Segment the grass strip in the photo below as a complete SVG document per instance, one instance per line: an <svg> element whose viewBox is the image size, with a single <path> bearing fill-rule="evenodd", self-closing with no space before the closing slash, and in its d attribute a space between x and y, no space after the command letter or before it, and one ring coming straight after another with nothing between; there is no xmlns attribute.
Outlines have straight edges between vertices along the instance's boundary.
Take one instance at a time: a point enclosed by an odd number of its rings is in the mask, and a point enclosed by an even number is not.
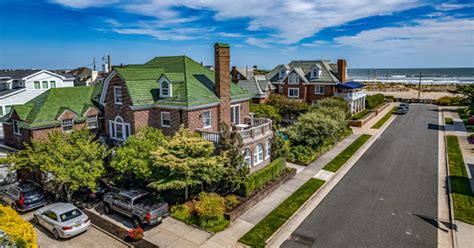
<svg viewBox="0 0 474 248"><path fill-rule="evenodd" d="M447 124L452 125L453 123L453 119L448 117L446 117L445 120L445 124Z"/></svg>
<svg viewBox="0 0 474 248"><path fill-rule="evenodd" d="M328 163L323 169L328 171L335 172L350 159L353 155L371 136L372 135L367 134L363 134L359 137L345 149Z"/></svg>
<svg viewBox="0 0 474 248"><path fill-rule="evenodd" d="M362 112L357 113L352 116L352 120L357 120L362 119L369 115L370 114L368 109L365 109L361 111Z"/></svg>
<svg viewBox="0 0 474 248"><path fill-rule="evenodd" d="M384 125L396 110L397 108L396 106L394 107L385 115L376 123L370 128L374 129L378 129Z"/></svg>
<svg viewBox="0 0 474 248"><path fill-rule="evenodd" d="M462 221L467 223L474 224L474 196L471 190L469 181L465 167L461 150L458 140L458 136L447 136L447 148L449 164L450 177L455 219Z"/></svg>
<svg viewBox="0 0 474 248"><path fill-rule="evenodd" d="M242 237L239 241L252 247L261 248L265 247L267 239L279 228L315 193L325 182L322 180L311 178L269 214Z"/></svg>

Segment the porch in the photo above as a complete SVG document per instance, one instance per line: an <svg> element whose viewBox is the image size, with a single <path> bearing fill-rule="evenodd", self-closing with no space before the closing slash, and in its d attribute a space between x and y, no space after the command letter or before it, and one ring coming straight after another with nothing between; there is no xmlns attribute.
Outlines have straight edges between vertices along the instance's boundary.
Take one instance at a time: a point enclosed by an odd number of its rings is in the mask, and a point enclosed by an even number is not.
<svg viewBox="0 0 474 248"><path fill-rule="evenodd" d="M345 83L336 85L336 91L335 96L343 98L348 104L351 110L351 113L354 114L359 112L365 109L365 100L366 96L365 85L359 83L353 82L349 82Z"/></svg>

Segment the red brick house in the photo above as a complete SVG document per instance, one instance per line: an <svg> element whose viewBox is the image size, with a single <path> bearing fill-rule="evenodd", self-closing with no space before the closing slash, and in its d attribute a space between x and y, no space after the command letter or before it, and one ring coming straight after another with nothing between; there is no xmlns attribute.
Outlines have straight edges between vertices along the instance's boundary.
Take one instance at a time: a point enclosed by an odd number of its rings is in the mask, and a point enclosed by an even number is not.
<svg viewBox="0 0 474 248"><path fill-rule="evenodd" d="M85 127L98 134L101 129L101 112L96 100L100 92L101 86L94 87L89 87L83 86L79 87L57 88L50 89L25 104L13 106L12 110L3 123L4 137L4 141L7 146L21 149L24 148L24 144L30 144L32 140L37 139L39 140L47 138L49 133L56 131L62 131L67 132Z"/></svg>
<svg viewBox="0 0 474 248"><path fill-rule="evenodd" d="M243 155L253 171L263 167L270 162L272 130L270 120L253 118L249 117L249 101L252 97L251 93L234 83L230 82L230 48L228 44L216 43L214 47L215 63L215 70L212 71L186 56L157 57L142 65L129 65L115 68L105 79L100 98L100 103L104 111L105 138L107 143L120 145L141 127L149 126L162 129L165 134L170 135L177 131L181 124L194 131L200 132L204 138L217 143L220 139L219 128L219 123L224 122L242 135L244 144Z"/></svg>
<svg viewBox="0 0 474 248"><path fill-rule="evenodd" d="M267 74L266 76L275 87L274 93L282 94L289 98L306 102L310 104L325 97L335 96L336 90L336 84L346 82L346 60L340 59L336 64L332 64L327 60L314 60L292 61L288 64L283 64L276 67Z"/></svg>

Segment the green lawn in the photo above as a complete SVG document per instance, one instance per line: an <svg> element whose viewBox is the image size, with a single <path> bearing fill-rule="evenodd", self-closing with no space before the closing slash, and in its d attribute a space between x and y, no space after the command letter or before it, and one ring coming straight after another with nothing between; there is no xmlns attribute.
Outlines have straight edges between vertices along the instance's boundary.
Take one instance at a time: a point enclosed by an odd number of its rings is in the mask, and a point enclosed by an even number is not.
<svg viewBox="0 0 474 248"><path fill-rule="evenodd" d="M378 129L383 126L385 122L387 122L392 115L396 110L397 107L396 106L394 107L384 116L376 123L370 128L374 129Z"/></svg>
<svg viewBox="0 0 474 248"><path fill-rule="evenodd" d="M353 154L372 136L367 134L363 134L359 137L351 144L326 165L323 169L328 171L335 172L350 159L353 155Z"/></svg>
<svg viewBox="0 0 474 248"><path fill-rule="evenodd" d="M445 124L452 125L453 123L453 119L448 117L446 117L445 120Z"/></svg>
<svg viewBox="0 0 474 248"><path fill-rule="evenodd" d="M301 206L303 204L326 182L318 179L311 178L289 197L261 221L242 237L239 241L253 247L265 247L267 239L295 213Z"/></svg>
<svg viewBox="0 0 474 248"><path fill-rule="evenodd" d="M454 211L455 219L469 223L474 225L474 196L471 191L469 181L463 160L461 149L458 142L458 138L455 136L447 136L447 149L449 162L449 166L451 185L452 194L454 207Z"/></svg>

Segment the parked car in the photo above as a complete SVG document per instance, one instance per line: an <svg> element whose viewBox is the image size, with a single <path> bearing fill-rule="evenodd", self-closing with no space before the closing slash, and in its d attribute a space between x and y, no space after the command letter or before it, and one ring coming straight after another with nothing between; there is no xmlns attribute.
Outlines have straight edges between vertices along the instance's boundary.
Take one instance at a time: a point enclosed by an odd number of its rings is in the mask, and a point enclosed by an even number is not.
<svg viewBox="0 0 474 248"><path fill-rule="evenodd" d="M404 102L403 102L398 105L405 108L406 108L407 112L409 109L409 104Z"/></svg>
<svg viewBox="0 0 474 248"><path fill-rule="evenodd" d="M82 187L74 193L74 197L81 200L85 202L96 202L102 200L104 195L109 192L112 191L112 188L104 182L100 180L97 182L97 186L95 190L90 190L90 189L86 187Z"/></svg>
<svg viewBox="0 0 474 248"><path fill-rule="evenodd" d="M88 229L91 224L89 217L72 204L68 203L60 203L62 202L52 204L35 211L34 215L34 219L36 223L42 226L52 233L55 239L72 237L84 232Z"/></svg>
<svg viewBox="0 0 474 248"><path fill-rule="evenodd" d="M407 109L406 108L402 106L398 106L395 113L398 114L405 114L407 113Z"/></svg>
<svg viewBox="0 0 474 248"><path fill-rule="evenodd" d="M0 193L0 200L7 205L11 206L14 210L21 211L25 211L40 207L46 205L46 197L44 192L40 185L32 181L26 181L17 183L4 187Z"/></svg>
<svg viewBox="0 0 474 248"><path fill-rule="evenodd" d="M169 215L169 208L168 204L154 198L151 194L144 190L138 189L133 189L129 190L124 190L117 192L112 192L105 194L103 202L104 213L109 214L113 211L118 212L132 219L133 225L135 227L140 227L144 224L153 225L158 223Z"/></svg>

